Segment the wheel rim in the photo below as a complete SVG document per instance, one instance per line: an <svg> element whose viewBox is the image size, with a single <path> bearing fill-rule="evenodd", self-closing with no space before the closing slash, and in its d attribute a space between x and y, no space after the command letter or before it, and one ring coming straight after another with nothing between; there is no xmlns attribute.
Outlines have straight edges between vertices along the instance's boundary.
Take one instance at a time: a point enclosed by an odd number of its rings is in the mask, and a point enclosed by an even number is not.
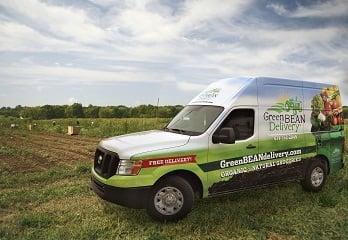
<svg viewBox="0 0 348 240"><path fill-rule="evenodd" d="M164 215L173 215L180 211L182 207L184 202L184 198L182 192L176 188L174 187L164 187L157 192L154 199L154 204L157 211Z"/></svg>
<svg viewBox="0 0 348 240"><path fill-rule="evenodd" d="M316 187L320 186L323 182L324 178L324 172L322 168L318 167L314 168L311 174L311 181L312 185Z"/></svg>

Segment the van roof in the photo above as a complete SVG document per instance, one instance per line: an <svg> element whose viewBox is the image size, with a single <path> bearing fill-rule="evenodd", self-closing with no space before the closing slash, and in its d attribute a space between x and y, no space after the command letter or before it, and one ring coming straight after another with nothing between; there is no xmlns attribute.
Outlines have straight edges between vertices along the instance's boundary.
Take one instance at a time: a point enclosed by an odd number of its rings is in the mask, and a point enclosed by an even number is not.
<svg viewBox="0 0 348 240"><path fill-rule="evenodd" d="M205 89L194 98L190 101L188 105L207 105L228 107L235 101L238 99L239 104L243 105L243 100L249 105L255 102L257 94L257 81L260 85L260 82L264 84L266 83L270 85L282 85L291 87L295 87L316 88L320 89L328 85L333 85L314 82L299 80L284 79L280 78L264 77L235 77L233 78L228 78L222 79L212 83Z"/></svg>

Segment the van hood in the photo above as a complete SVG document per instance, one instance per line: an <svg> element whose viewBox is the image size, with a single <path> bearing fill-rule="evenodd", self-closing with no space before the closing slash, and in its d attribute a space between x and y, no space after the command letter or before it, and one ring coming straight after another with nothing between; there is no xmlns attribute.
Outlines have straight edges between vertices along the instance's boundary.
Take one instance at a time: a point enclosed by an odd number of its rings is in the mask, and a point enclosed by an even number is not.
<svg viewBox="0 0 348 240"><path fill-rule="evenodd" d="M148 131L129 134L110 138L103 140L99 143L99 146L107 150L115 152L119 155L120 159L130 159L133 155L158 150L177 147L182 146L188 143L190 136L169 132L157 130L151 130L153 131Z"/></svg>

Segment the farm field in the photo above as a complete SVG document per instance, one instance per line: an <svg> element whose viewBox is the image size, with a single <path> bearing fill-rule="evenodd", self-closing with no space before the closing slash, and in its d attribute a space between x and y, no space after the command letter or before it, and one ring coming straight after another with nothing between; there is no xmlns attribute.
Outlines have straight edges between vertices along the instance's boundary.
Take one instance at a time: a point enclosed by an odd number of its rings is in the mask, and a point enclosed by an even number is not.
<svg viewBox="0 0 348 240"><path fill-rule="evenodd" d="M96 119L82 118L59 119L45 120L34 120L14 118L13 117L3 118L0 117L0 129L6 129L10 128L11 124L16 126L16 129L27 130L30 123L31 124L34 132L53 133L67 133L68 126L79 126L81 130L80 134L84 136L101 137L107 137L147 130L164 128L163 127L171 120L166 118L123 118L119 119L115 118L100 118Z"/></svg>
<svg viewBox="0 0 348 240"><path fill-rule="evenodd" d="M38 128L31 132L27 131L25 123L16 129L9 129L6 122L0 128L0 239L154 239L313 239L348 239L348 167L344 168L336 175L330 175L326 186L321 193L305 193L299 184L288 183L266 188L246 191L227 196L199 201L191 214L178 223L160 224L151 220L144 210L134 210L104 202L89 190L90 169L96 145L102 137L135 131L135 129L120 128L111 132L104 132L97 127L89 128L84 126L92 120L80 121L80 127L88 129L79 136L69 136L53 129L59 125L63 129L74 120L57 121L55 126L51 126L51 119L46 128L43 121L38 121ZM146 123L141 123L138 128L160 128L167 120L152 120ZM111 128L118 128L111 124Z"/></svg>

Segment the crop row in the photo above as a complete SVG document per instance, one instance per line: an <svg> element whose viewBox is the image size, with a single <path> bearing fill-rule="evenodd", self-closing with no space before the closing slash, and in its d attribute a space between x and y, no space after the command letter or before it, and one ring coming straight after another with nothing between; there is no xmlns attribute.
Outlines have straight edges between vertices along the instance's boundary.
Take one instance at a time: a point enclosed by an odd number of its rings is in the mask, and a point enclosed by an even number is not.
<svg viewBox="0 0 348 240"><path fill-rule="evenodd" d="M79 126L81 135L89 136L104 137L114 136L129 133L148 130L155 129L161 129L171 120L166 118L130 118L108 119L88 119L84 118L45 120L39 120L33 121L25 119L13 118L0 118L0 129L7 129L12 128L24 130L28 129L30 124L32 127L32 131L55 133L67 133L68 126Z"/></svg>

